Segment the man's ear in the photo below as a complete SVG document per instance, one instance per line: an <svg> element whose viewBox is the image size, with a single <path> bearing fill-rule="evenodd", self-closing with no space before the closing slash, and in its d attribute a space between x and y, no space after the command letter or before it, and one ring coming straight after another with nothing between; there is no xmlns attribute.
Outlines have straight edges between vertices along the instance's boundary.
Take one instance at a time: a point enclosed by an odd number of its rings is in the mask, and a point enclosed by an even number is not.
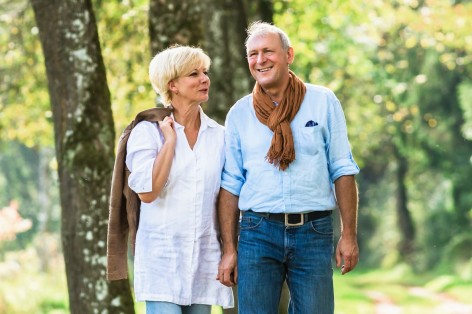
<svg viewBox="0 0 472 314"><path fill-rule="evenodd" d="M287 61L289 65L293 63L294 59L294 52L293 47L289 47L287 51Z"/></svg>

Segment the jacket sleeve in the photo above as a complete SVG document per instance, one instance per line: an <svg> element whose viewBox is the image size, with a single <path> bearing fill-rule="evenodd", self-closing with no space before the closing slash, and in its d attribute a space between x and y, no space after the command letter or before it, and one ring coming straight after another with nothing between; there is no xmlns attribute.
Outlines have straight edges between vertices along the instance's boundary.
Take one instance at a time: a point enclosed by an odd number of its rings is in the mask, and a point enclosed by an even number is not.
<svg viewBox="0 0 472 314"><path fill-rule="evenodd" d="M125 179L125 167L126 145L130 132L131 127L127 127L123 133L120 139L114 166L112 180L110 196L109 216L107 238L107 280L114 280L125 279L128 277L127 252L127 244L129 227L127 214L126 201L123 194L124 186L127 186Z"/></svg>

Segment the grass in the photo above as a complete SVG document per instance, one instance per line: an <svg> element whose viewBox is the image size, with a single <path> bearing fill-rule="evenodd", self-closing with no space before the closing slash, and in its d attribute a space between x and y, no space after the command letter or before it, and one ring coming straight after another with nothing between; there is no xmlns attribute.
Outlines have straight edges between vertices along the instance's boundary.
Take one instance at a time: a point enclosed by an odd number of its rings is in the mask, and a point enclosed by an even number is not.
<svg viewBox="0 0 472 314"><path fill-rule="evenodd" d="M47 273L39 271L40 262L34 249L27 249L29 250L7 254L4 261L0 262L0 314L28 314L32 313L39 314L64 314L69 313L66 282L63 264L61 255L55 261L51 260L50 269Z"/></svg>
<svg viewBox="0 0 472 314"><path fill-rule="evenodd" d="M344 276L336 273L334 277L336 306L336 314L362 314L389 313L381 307L396 309L396 313L406 314L427 313L468 313L472 313L472 282L449 274L436 275L430 274L424 275L412 273L408 267L400 265L391 270L357 270ZM0 314L24 314L28 313L43 314L64 314L69 313L66 281L62 256L58 254L46 254L51 257L43 271L40 270L42 252L31 248L26 251L6 253L0 263ZM136 305L136 314L145 314L145 304L139 301ZM212 314L223 314L219 307L214 307ZM462 305L462 312L456 309Z"/></svg>
<svg viewBox="0 0 472 314"><path fill-rule="evenodd" d="M402 265L390 270L357 271L345 276L334 275L337 314L346 313L382 313L381 307L389 307L392 312L405 314L428 313L472 313L472 301L470 297L472 293L472 282L463 280L451 275L435 276L431 274L421 275L413 273ZM464 310L458 312L459 305Z"/></svg>

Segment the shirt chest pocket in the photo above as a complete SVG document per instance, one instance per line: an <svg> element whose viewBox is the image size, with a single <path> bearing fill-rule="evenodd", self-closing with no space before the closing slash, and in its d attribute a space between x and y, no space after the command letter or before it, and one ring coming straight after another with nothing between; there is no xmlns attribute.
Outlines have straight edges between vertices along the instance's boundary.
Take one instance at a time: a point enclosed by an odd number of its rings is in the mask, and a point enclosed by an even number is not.
<svg viewBox="0 0 472 314"><path fill-rule="evenodd" d="M296 153L308 155L314 155L325 152L325 142L324 137L322 133L322 129L318 126L313 127L304 127L296 129L295 144Z"/></svg>

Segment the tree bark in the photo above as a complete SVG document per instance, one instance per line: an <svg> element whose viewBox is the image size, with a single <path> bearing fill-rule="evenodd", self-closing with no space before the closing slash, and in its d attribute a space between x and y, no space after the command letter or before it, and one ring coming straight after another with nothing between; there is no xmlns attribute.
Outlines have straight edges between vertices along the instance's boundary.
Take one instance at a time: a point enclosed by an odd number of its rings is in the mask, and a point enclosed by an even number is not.
<svg viewBox="0 0 472 314"><path fill-rule="evenodd" d="M245 40L246 36L247 18L243 1L241 0L206 0L206 6L212 9L211 14L206 16L203 20L204 24L204 39L203 46L212 59L212 66L210 70L211 85L210 96L207 106L203 109L211 116L220 122L224 121L227 112L234 102L243 96L251 92L252 88L252 81L246 58Z"/></svg>
<svg viewBox="0 0 472 314"><path fill-rule="evenodd" d="M51 0L47 1L31 0L44 54L54 123L56 156L58 163L62 217L62 241L65 263L71 313L134 313L134 306L128 281L107 282L106 277L106 243L109 195L114 158L114 147L115 135L110 98L93 9L90 0Z"/></svg>
<svg viewBox="0 0 472 314"><path fill-rule="evenodd" d="M198 0L184 0L180 1L166 0L150 0L149 14L148 18L149 26L151 53L153 56L160 51L174 44L198 46L203 38L202 19L209 13L203 2Z"/></svg>
<svg viewBox="0 0 472 314"><path fill-rule="evenodd" d="M270 23L273 23L274 8L273 7L273 0L244 0L249 21L255 21L259 20Z"/></svg>

